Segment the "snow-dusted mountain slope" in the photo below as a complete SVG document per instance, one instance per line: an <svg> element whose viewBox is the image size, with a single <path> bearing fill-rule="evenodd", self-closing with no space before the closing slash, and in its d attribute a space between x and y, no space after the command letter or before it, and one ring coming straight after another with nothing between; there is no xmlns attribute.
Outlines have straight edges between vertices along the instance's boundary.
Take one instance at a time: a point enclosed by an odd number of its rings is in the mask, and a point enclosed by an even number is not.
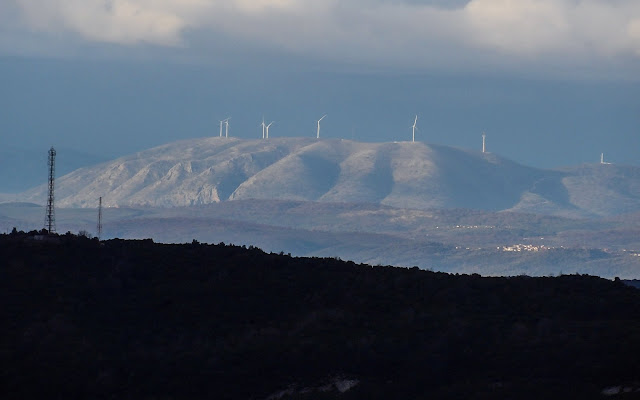
<svg viewBox="0 0 640 400"><path fill-rule="evenodd" d="M609 165L593 165L559 171L542 170L521 165L496 155L416 142L378 143L363 143L345 140L321 140L302 138L282 138L263 140L244 140L218 137L180 141L154 148L91 167L79 169L56 180L57 205L63 207L96 207L98 197L102 196L105 206L158 206L167 207L206 204L228 200L253 199L277 199L336 202L372 203L404 208L425 209L437 207L537 212L561 215L607 215L640 210L640 168ZM46 186L39 186L20 196L20 200L43 203L46 196Z"/></svg>

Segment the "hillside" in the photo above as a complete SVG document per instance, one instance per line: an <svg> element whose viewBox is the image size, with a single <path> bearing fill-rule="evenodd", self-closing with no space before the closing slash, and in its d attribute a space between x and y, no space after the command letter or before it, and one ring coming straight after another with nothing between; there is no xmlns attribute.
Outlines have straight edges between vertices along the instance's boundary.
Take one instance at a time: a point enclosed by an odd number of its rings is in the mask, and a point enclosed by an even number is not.
<svg viewBox="0 0 640 400"><path fill-rule="evenodd" d="M612 209L617 210L616 214L639 212L637 199L640 195L640 168L629 166L622 166L611 164L586 164L576 167L563 169L566 175L563 179L563 184L568 193L570 203L582 209L588 209L598 215L608 215Z"/></svg>
<svg viewBox="0 0 640 400"><path fill-rule="evenodd" d="M526 275L543 276L562 273L585 273L609 278L640 279L640 231L637 220L633 215L595 219L576 219L509 212L495 212L461 209L411 210L368 204L294 201L285 200L237 200L198 206L166 208L108 208L103 211L103 238L148 239L166 243L188 243L194 239L210 243L228 243L258 247L267 251L290 253L296 256L313 256L334 257L372 264L404 266L456 273L480 273L484 275ZM26 231L43 228L44 208L33 204L0 203L0 232L10 232L13 227ZM96 232L97 209L68 208L56 210L57 232Z"/></svg>
<svg viewBox="0 0 640 400"><path fill-rule="evenodd" d="M617 393L627 386L632 392L622 399L637 396L640 342L640 291L625 284L588 276L568 275L552 278L483 278L477 275L451 275L411 269L359 265L334 259L298 258L266 253L256 249L221 245L160 245L149 241L99 241L67 235L43 241L18 233L0 236L0 300L4 306L0 310L0 360L6 367L2 372L3 399L45 398L202 399L324 399L455 398L478 399L601 398L603 393Z"/></svg>
<svg viewBox="0 0 640 400"><path fill-rule="evenodd" d="M345 140L320 140L301 138L281 138L265 140L241 140L216 137L175 142L98 165L80 169L57 179L57 205L61 207L96 207L98 197L103 196L104 205L114 207L141 206L171 207L209 204L229 200L261 199L266 200L292 200L349 203L368 203L415 209L446 208L464 208L497 211L503 210L569 216L603 216L640 211L640 168L609 165L594 165L555 171L526 167L493 154L468 151L445 146L406 142L388 143L363 143ZM21 195L18 200L40 203L47 197L44 184Z"/></svg>

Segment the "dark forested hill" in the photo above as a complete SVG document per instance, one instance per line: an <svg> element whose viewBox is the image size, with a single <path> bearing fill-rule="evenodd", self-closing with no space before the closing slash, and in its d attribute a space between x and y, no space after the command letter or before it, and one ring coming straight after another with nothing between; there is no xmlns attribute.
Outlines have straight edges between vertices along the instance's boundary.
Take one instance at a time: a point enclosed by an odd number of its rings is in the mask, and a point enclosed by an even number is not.
<svg viewBox="0 0 640 400"><path fill-rule="evenodd" d="M194 240L210 243L222 242L257 247L269 252L282 252L305 257L338 257L360 263L414 267L452 273L478 273L485 276L525 275L538 276L565 274L588 274L605 278L640 279L640 213L604 219L571 219L549 216L503 212L497 213L464 209L413 210L366 204L284 201L248 200L222 202L209 205L173 208L104 208L102 238L149 239L164 243L185 243ZM15 227L19 230L41 229L45 214L45 208L29 203L0 203L0 232L8 233ZM98 211L94 209L70 209L56 208L56 221L59 232L95 232Z"/></svg>
<svg viewBox="0 0 640 400"><path fill-rule="evenodd" d="M640 291L618 282L587 276L484 278L477 275L452 275L412 269L360 265L335 259L299 258L266 253L254 248L204 244L162 245L151 241L95 240L69 235L46 239L17 233L0 236L0 391L3 399L46 398L198 399L337 398L352 399L511 398L596 398L630 389L622 398L637 396L640 382Z"/></svg>

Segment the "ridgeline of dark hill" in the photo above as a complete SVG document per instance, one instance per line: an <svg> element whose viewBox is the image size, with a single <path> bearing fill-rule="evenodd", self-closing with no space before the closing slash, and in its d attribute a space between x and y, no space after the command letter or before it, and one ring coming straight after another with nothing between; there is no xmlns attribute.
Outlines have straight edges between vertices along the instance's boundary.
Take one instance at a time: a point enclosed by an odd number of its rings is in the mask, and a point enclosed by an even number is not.
<svg viewBox="0 0 640 400"><path fill-rule="evenodd" d="M194 244L164 246L150 241L111 240L103 243L67 234L52 241L38 241L21 234L0 235L0 333L0 384L3 399L45 398L194 399L260 399L273 398L416 399L447 398L600 398L604 388L619 385L640 387L640 291L617 282L586 276L487 278L387 267L374 267L331 259L293 258L235 246ZM356 385L343 393L347 380Z"/></svg>

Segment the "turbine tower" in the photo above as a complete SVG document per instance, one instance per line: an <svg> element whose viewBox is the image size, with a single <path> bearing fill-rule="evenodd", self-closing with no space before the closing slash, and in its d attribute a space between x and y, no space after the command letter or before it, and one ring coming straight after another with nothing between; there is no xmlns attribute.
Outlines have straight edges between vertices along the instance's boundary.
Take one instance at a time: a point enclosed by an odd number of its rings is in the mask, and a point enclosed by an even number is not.
<svg viewBox="0 0 640 400"><path fill-rule="evenodd" d="M414 123L412 126L412 142L415 142L415 132L417 128L417 123L418 117L416 114L415 118Z"/></svg>
<svg viewBox="0 0 640 400"><path fill-rule="evenodd" d="M485 153L486 148L485 145L486 139L486 135L483 131L482 136L482 153Z"/></svg>
<svg viewBox="0 0 640 400"><path fill-rule="evenodd" d="M48 168L49 172L48 179L48 197L46 210L45 227L49 234L55 233L56 229L55 224L54 193L55 173L55 161L56 153L55 149L51 147L48 153Z"/></svg>
<svg viewBox="0 0 640 400"><path fill-rule="evenodd" d="M327 115L328 114L324 114L317 122L317 139L319 139L320 135L320 123Z"/></svg>
<svg viewBox="0 0 640 400"><path fill-rule="evenodd" d="M220 120L220 130L219 137L222 137L223 135L223 125L225 121L226 120Z"/></svg>
<svg viewBox="0 0 640 400"><path fill-rule="evenodd" d="M98 215L97 230L97 237L99 241L101 239L102 231L102 197L99 197Z"/></svg>
<svg viewBox="0 0 640 400"><path fill-rule="evenodd" d="M224 120L225 126L225 138L228 138L229 125L229 121L231 118L232 117L228 117L228 118Z"/></svg>
<svg viewBox="0 0 640 400"><path fill-rule="evenodd" d="M600 163L603 164L604 164L604 153L601 153Z"/></svg>
<svg viewBox="0 0 640 400"><path fill-rule="evenodd" d="M270 138L269 137L269 127L275 122L273 121L267 125L266 125L265 129L266 127L266 139Z"/></svg>
<svg viewBox="0 0 640 400"><path fill-rule="evenodd" d="M262 129L262 139L265 139L265 130L266 126L264 120L264 116L263 116L261 125Z"/></svg>

